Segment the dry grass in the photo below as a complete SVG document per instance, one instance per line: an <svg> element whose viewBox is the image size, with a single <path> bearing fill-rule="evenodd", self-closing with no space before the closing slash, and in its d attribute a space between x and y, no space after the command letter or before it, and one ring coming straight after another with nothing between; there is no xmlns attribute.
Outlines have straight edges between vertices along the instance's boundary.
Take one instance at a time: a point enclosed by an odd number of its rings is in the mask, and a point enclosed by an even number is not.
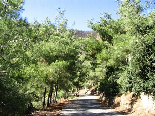
<svg viewBox="0 0 155 116"><path fill-rule="evenodd" d="M134 97L131 97L131 93L129 93L123 96L124 100L127 100L127 102L130 101L130 103L127 103L131 105L128 107L124 106L121 102L121 98L122 99L120 95L120 97L116 97L114 101L114 104L110 106L108 106L108 99L104 97L101 101L100 99L100 102L103 107L110 108L117 112L121 113L125 115L132 116L155 116L155 111L152 112L148 111L142 107L141 100Z"/></svg>
<svg viewBox="0 0 155 116"><path fill-rule="evenodd" d="M66 104L73 102L75 99L73 99L69 100L63 101L59 103L52 104L48 107L46 107L32 113L32 116L58 116L63 108L64 108Z"/></svg>

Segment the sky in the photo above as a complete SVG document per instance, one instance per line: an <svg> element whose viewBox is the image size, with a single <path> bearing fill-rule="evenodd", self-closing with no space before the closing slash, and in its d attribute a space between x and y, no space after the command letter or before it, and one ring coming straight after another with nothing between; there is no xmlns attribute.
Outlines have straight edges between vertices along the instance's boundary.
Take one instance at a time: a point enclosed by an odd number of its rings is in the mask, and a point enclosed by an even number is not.
<svg viewBox="0 0 155 116"><path fill-rule="evenodd" d="M103 11L108 13L111 14L111 15L113 19L117 19L118 17L116 13L118 11L117 8L117 2L114 0L25 0L24 6L23 7L24 11L21 14L22 17L27 19L29 23L32 23L37 20L40 23L44 23L45 19L48 17L53 25L54 23L55 25L55 17L57 13L57 9L59 6L62 10L64 9L66 10L64 16L64 18L68 19L68 25L67 25L69 29L74 29L86 31L90 31L91 29L92 28L88 28L87 23L88 20L94 19L93 22L95 22L100 21L100 17L102 16Z"/></svg>

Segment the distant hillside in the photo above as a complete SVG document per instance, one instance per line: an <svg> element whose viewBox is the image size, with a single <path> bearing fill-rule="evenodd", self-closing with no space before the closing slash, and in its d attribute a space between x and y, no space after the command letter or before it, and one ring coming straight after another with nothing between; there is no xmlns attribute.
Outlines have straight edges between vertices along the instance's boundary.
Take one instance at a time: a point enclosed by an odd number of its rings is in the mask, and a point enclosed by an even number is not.
<svg viewBox="0 0 155 116"><path fill-rule="evenodd" d="M81 30L76 30L76 36L79 37L83 38L87 38L87 35L91 34L95 36L96 38L97 36L97 32L91 31L81 31L83 30L79 31Z"/></svg>

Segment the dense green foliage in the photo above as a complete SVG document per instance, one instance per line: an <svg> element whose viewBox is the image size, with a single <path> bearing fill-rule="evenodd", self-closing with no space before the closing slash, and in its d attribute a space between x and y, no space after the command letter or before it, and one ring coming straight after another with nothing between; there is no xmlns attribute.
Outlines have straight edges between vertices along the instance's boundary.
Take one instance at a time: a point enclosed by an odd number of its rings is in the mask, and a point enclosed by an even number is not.
<svg viewBox="0 0 155 116"><path fill-rule="evenodd" d="M143 11L150 8L147 1L147 8L144 8L139 0L126 0L119 2L119 12L120 18L116 20L113 20L110 15L104 12L99 22L95 23L89 22L89 26L98 33L98 38L90 34L87 38L79 38L75 36L75 31L67 29L67 19L64 19L64 10L58 9L58 13L56 19L57 25L52 25L48 17L42 25L36 21L32 25L20 17L20 12L22 9L22 0L5 1L1 0L0 3L1 14L0 12L0 57L0 115L23 115L32 110L32 105L37 108L44 107L56 102L62 98L66 98L75 93L80 87L92 85L97 87L100 92L104 92L107 97L113 97L120 93L131 91L138 95L142 92L155 95L155 55L155 40L154 36L155 30L155 12L146 13Z"/></svg>
<svg viewBox="0 0 155 116"><path fill-rule="evenodd" d="M154 51L154 40L155 42L154 33L154 18L155 14L153 11L149 13L144 13L150 9L151 3L147 0L147 7L143 7L140 0L132 0L134 1L126 0L123 1L119 1L119 12L120 18L116 21L112 19L110 15L106 13L103 13L103 18L102 16L100 22L96 23L89 22L89 26L93 29L98 32L102 41L106 46L106 47L102 49L102 52L97 55L98 67L104 68L104 70L99 72L101 73L100 77L98 76L100 80L98 86L100 91L105 92L106 96L116 96L119 92L123 93L129 91L133 92L137 95L143 92L155 95L154 90L155 85L154 64L155 60Z"/></svg>

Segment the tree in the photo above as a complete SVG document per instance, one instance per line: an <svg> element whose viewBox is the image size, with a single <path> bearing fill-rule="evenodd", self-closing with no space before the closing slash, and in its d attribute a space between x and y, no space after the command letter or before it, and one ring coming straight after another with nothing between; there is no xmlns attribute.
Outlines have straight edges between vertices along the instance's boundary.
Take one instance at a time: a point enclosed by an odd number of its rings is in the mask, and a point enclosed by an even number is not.
<svg viewBox="0 0 155 116"><path fill-rule="evenodd" d="M26 50L28 49L27 42L28 44L28 40L26 37L27 29L29 25L26 21L27 20L19 19L19 15L20 11L22 8L22 1L19 0L15 1L10 1L5 0L7 1L1 1L0 4L2 6L0 15L1 19L0 21L1 25L0 30L1 34L0 45L0 70L1 76L0 81L1 85L0 92L1 96L0 99L1 105L0 103L1 115L12 115L16 114L17 115L21 115L25 113L29 103L29 96L25 95L22 91L22 84L23 84L22 80L23 78L18 74L23 63L24 64L28 64L27 60L29 59L26 54Z"/></svg>
<svg viewBox="0 0 155 116"><path fill-rule="evenodd" d="M149 62L153 66L151 63L154 60L148 61L149 57L145 58L142 54L145 54L147 57L148 51L144 53L145 49L149 49L150 55L152 55L153 48L149 47L145 47L143 46L153 45L153 37L152 39L151 36L145 36L151 33L149 32L154 30L153 17L153 12L148 15L142 15L143 8L141 4L140 0L136 0L130 1L131 0L126 0L119 3L119 10L118 14L120 15L120 18L116 21L111 18L109 14L105 13L104 14L100 21L94 24L90 21L89 20L89 25L93 30L97 31L100 36L105 47L103 47L102 52L98 53L97 55L97 59L98 65L96 71L96 72L100 78L99 85L99 87L100 91L104 91L107 97L108 96L114 96L118 94L120 92L133 91L136 93L134 94L144 91L149 91L150 94L153 89L148 90L148 82L141 79L142 78L146 77L152 79L152 76L148 77L148 74L152 74L150 70L152 70L147 64L147 67L143 61L145 59L145 62ZM145 72L145 76L143 77L139 75L139 76L136 74L144 74L139 72L139 67L141 67L142 72ZM150 24L147 24L147 23L149 19ZM137 58L141 56L142 56L141 59ZM151 88L154 84L152 83ZM145 43L144 45L141 43ZM142 62L144 63L140 63L140 61ZM139 45L139 47L136 46ZM115 86L110 86L113 85ZM111 91L108 90L110 89Z"/></svg>
<svg viewBox="0 0 155 116"><path fill-rule="evenodd" d="M67 21L67 19L64 19L64 15L65 9L61 10L60 6L59 8L58 6L57 13L57 14L55 18L56 23L57 27L56 30L57 28L57 32L58 34L59 30L60 25L62 30L62 28L66 29Z"/></svg>
<svg viewBox="0 0 155 116"><path fill-rule="evenodd" d="M22 10L23 2L23 0L12 0L14 1L10 0L1 0L0 3L0 8L1 14L0 12L0 17L6 19L4 20L9 19L15 19L19 18L21 10Z"/></svg>

